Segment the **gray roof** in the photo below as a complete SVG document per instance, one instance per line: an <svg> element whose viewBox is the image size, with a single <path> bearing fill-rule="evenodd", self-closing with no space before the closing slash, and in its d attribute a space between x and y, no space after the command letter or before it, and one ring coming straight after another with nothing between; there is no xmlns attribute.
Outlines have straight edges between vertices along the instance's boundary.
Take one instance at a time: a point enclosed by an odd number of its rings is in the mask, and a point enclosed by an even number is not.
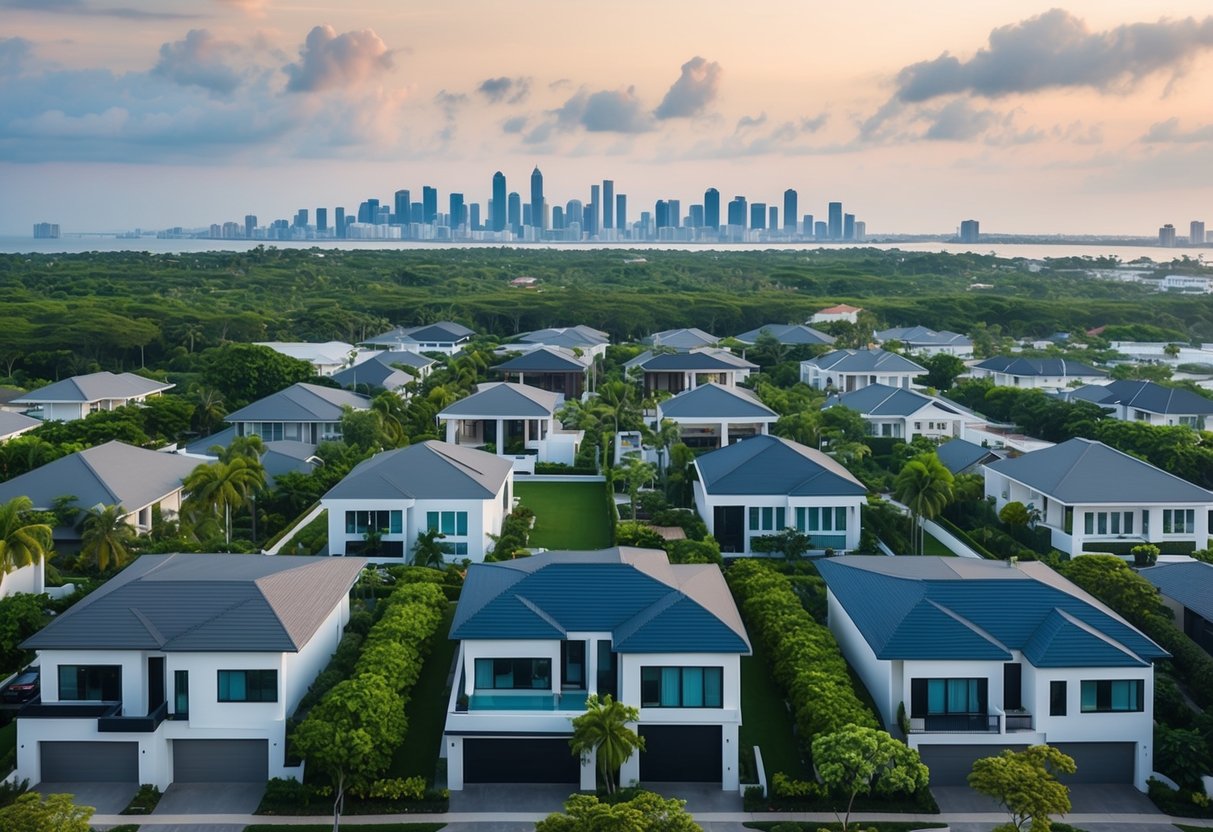
<svg viewBox="0 0 1213 832"><path fill-rule="evenodd" d="M116 374L106 371L70 377L32 391L12 400L12 404L35 404L57 402L93 402L105 399L128 399L144 396L175 387L170 383L157 381L132 373Z"/></svg>
<svg viewBox="0 0 1213 832"><path fill-rule="evenodd" d="M868 489L838 462L822 452L779 437L758 435L698 457L695 463L705 490L711 494L817 496L849 496L866 495Z"/></svg>
<svg viewBox="0 0 1213 832"><path fill-rule="evenodd" d="M1132 504L1213 503L1213 493L1138 459L1099 442L1081 438L1074 438L1060 444L1016 457L989 463L986 467L1066 504Z"/></svg>
<svg viewBox="0 0 1213 832"><path fill-rule="evenodd" d="M99 505L120 505L128 511L133 511L150 504L181 488L183 479L199 465L199 460L173 454L143 449L116 441L112 441L61 458L0 484L0 503L19 496L28 496L37 509L49 509L57 497L75 495L79 507L86 509Z"/></svg>
<svg viewBox="0 0 1213 832"><path fill-rule="evenodd" d="M895 341L905 344L911 348L919 347L946 346L971 347L973 342L965 335L949 331L935 331L923 326L897 327L875 332L876 339L880 342Z"/></svg>
<svg viewBox="0 0 1213 832"><path fill-rule="evenodd" d="M451 404L438 414L438 419L465 418L547 418L553 415L564 399L563 394L549 391L527 385L510 382L488 382L478 384L476 392Z"/></svg>
<svg viewBox="0 0 1213 832"><path fill-rule="evenodd" d="M1191 560L1183 562L1162 563L1150 568L1139 570L1139 574L1157 587L1163 595L1175 601L1208 621L1213 621L1213 564Z"/></svg>
<svg viewBox="0 0 1213 832"><path fill-rule="evenodd" d="M385 345L390 346L403 343L415 343L428 342L457 344L475 335L474 331L463 325L448 321L444 321L431 324L409 327L396 327L380 335L362 342L366 344Z"/></svg>
<svg viewBox="0 0 1213 832"><path fill-rule="evenodd" d="M576 356L570 349L559 347L542 347L525 352L491 368L492 371L507 372L520 372L583 373L589 368L588 359Z"/></svg>
<svg viewBox="0 0 1213 832"><path fill-rule="evenodd" d="M988 448L959 438L954 438L937 446L936 453L941 463L954 475L962 473L980 464L993 461L1002 458Z"/></svg>
<svg viewBox="0 0 1213 832"><path fill-rule="evenodd" d="M624 364L625 368L639 367L646 372L669 372L690 371L707 372L746 369L757 369L757 365L731 353L728 349L714 348L706 348L674 353L658 352L644 352Z"/></svg>
<svg viewBox="0 0 1213 832"><path fill-rule="evenodd" d="M1031 358L1012 356L994 356L976 364L976 368L1023 377L1038 376L1079 377L1103 377L1106 373L1084 363L1067 359L1055 358Z"/></svg>
<svg viewBox="0 0 1213 832"><path fill-rule="evenodd" d="M779 416L762 403L754 393L743 388L725 387L712 382L683 392L658 404L660 418L683 419L747 419L775 421Z"/></svg>
<svg viewBox="0 0 1213 832"><path fill-rule="evenodd" d="M413 375L394 366L398 364L420 370L437 363L432 359L417 353L405 351L382 351L359 363L333 374L331 378L344 387L353 388L362 385L389 390L395 390L410 382L418 380L420 375Z"/></svg>
<svg viewBox="0 0 1213 832"><path fill-rule="evenodd" d="M523 343L540 344L551 346L571 348L576 347L589 347L609 344L610 340L608 333L583 325L577 325L568 327L554 327L521 334L517 340Z"/></svg>
<svg viewBox="0 0 1213 832"><path fill-rule="evenodd" d="M0 411L0 439L29 431L43 424L41 420L19 413L8 411Z"/></svg>
<svg viewBox="0 0 1213 832"><path fill-rule="evenodd" d="M323 499L433 499L475 500L494 499L513 470L512 462L508 459L476 449L432 440L380 453L361 463L324 495Z"/></svg>
<svg viewBox="0 0 1213 832"><path fill-rule="evenodd" d="M845 373L909 373L920 374L926 372L925 368L903 356L880 349L843 349L831 352L802 363L815 365L825 371Z"/></svg>
<svg viewBox="0 0 1213 832"><path fill-rule="evenodd" d="M299 652L347 595L367 562L360 557L316 558L238 554L171 554L142 556L22 644L25 649L150 650L169 652Z"/></svg>
<svg viewBox="0 0 1213 832"><path fill-rule="evenodd" d="M767 333L783 344L791 346L806 345L829 345L834 343L836 339L832 336L803 324L767 324L736 336L736 340L745 343L754 344L762 333Z"/></svg>
<svg viewBox="0 0 1213 832"><path fill-rule="evenodd" d="M1114 409L1113 404L1110 400L1111 395L1104 384L1086 384L1079 387L1060 390L1049 395L1067 402L1076 402L1081 401L1101 405L1105 405L1108 410Z"/></svg>
<svg viewBox="0 0 1213 832"><path fill-rule="evenodd" d="M364 410L370 408L370 399L366 396L345 390L304 383L298 383L254 402L227 415L225 419L228 423L259 421L286 422L339 422L343 415L343 408L348 406L356 410Z"/></svg>
<svg viewBox="0 0 1213 832"><path fill-rule="evenodd" d="M274 478L288 472L310 473L315 467L316 446L298 441L282 440L262 443L265 449L261 457L261 462L267 476ZM228 448L236 437L235 427L229 427L214 434L194 441L184 448L186 453L213 456L212 449L217 447L224 449Z"/></svg>
<svg viewBox="0 0 1213 832"><path fill-rule="evenodd" d="M641 339L640 343L679 350L688 350L706 346L714 346L719 342L720 338L697 328L685 328L660 331L647 336Z"/></svg>
<svg viewBox="0 0 1213 832"><path fill-rule="evenodd" d="M863 415L875 417L890 416L909 416L928 406L933 404L940 409L958 416L966 415L960 410L932 397L911 390L880 384L872 384L850 392L830 396L822 407L827 407L839 404L857 411Z"/></svg>
<svg viewBox="0 0 1213 832"><path fill-rule="evenodd" d="M1106 392L1105 398L1098 403L1107 404L1116 404L1158 414L1175 415L1213 415L1213 400L1186 389L1169 387L1149 381L1119 380L1110 383L1103 388Z"/></svg>

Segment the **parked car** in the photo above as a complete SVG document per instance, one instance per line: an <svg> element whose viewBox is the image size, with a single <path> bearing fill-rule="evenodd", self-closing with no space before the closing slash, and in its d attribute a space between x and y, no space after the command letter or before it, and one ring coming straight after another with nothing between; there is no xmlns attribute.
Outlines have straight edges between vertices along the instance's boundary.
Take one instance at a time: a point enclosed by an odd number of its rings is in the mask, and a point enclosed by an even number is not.
<svg viewBox="0 0 1213 832"><path fill-rule="evenodd" d="M18 674L0 693L0 700L7 704L18 704L27 702L38 696L40 691L40 672L38 667L30 667Z"/></svg>

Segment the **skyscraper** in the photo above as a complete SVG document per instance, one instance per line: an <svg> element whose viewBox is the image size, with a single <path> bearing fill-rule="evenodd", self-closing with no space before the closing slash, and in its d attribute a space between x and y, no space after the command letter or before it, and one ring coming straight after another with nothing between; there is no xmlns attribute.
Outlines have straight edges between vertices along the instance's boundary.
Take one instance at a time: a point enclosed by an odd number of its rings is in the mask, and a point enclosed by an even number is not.
<svg viewBox="0 0 1213 832"><path fill-rule="evenodd" d="M767 226L767 207L765 203L753 203L750 207L750 226L754 229L765 229Z"/></svg>
<svg viewBox="0 0 1213 832"><path fill-rule="evenodd" d="M482 229L481 228L480 203L476 202L470 204L469 230L477 231Z"/></svg>
<svg viewBox="0 0 1213 832"><path fill-rule="evenodd" d="M797 229L798 205L798 194L796 190L790 188L784 191L783 200L784 231L790 234L795 234Z"/></svg>
<svg viewBox="0 0 1213 832"><path fill-rule="evenodd" d="M805 214L801 226L802 231L801 232L804 237L812 238L814 235L814 226L815 228L814 217L812 214Z"/></svg>
<svg viewBox="0 0 1213 832"><path fill-rule="evenodd" d="M335 235L338 238L344 238L346 235L346 220L344 207L335 207L335 221L334 225ZM247 224L248 217L245 219Z"/></svg>
<svg viewBox="0 0 1213 832"><path fill-rule="evenodd" d="M828 205L828 238L831 240L838 240L842 239L843 229L843 211L841 202L830 202Z"/></svg>
<svg viewBox="0 0 1213 832"><path fill-rule="evenodd" d="M816 221L813 226L814 230L814 236L816 240L824 240L828 239L828 223L821 221Z"/></svg>
<svg viewBox="0 0 1213 832"><path fill-rule="evenodd" d="M627 199L626 194L618 194L615 198L615 218L616 227L621 231L626 233L629 230L627 216Z"/></svg>
<svg viewBox="0 0 1213 832"><path fill-rule="evenodd" d="M537 165L532 172L530 183L530 210L531 225L542 231L545 227L543 176Z"/></svg>
<svg viewBox="0 0 1213 832"><path fill-rule="evenodd" d="M847 213L843 218L843 239L847 241L851 241L855 239L855 215Z"/></svg>
<svg viewBox="0 0 1213 832"><path fill-rule="evenodd" d="M689 207L688 221L688 225L693 228L701 228L704 224L704 207L700 204L694 204Z"/></svg>
<svg viewBox="0 0 1213 832"><path fill-rule="evenodd" d="M453 230L457 230L466 223L466 211L463 194L452 192L449 196L449 205L448 226Z"/></svg>
<svg viewBox="0 0 1213 832"><path fill-rule="evenodd" d="M747 219L747 200L742 196L738 196L729 202L727 210L728 226L738 226L742 229L746 229Z"/></svg>
<svg viewBox="0 0 1213 832"><path fill-rule="evenodd" d="M244 219L245 237L250 239L254 237L254 232L258 224L256 215L247 214ZM338 211L343 213L344 209L339 208Z"/></svg>
<svg viewBox="0 0 1213 832"><path fill-rule="evenodd" d="M1200 245L1206 242L1205 222L1201 221L1191 221L1190 226L1189 245Z"/></svg>
<svg viewBox="0 0 1213 832"><path fill-rule="evenodd" d="M379 201L376 197L365 201L360 204L357 219L358 223L366 223L371 224L375 223L379 210Z"/></svg>
<svg viewBox="0 0 1213 832"><path fill-rule="evenodd" d="M438 209L438 197L436 188L429 186L423 186L423 194L422 198L423 210L423 222L429 224L435 223L437 219Z"/></svg>
<svg viewBox="0 0 1213 832"><path fill-rule="evenodd" d="M601 215L601 205L600 186L596 184L591 186L591 196L590 201L586 208L588 222L586 224L585 230L591 237L597 235L600 229Z"/></svg>
<svg viewBox="0 0 1213 832"><path fill-rule="evenodd" d="M677 199L667 200L668 208L669 226L677 228L682 226L681 201Z"/></svg>
<svg viewBox="0 0 1213 832"><path fill-rule="evenodd" d="M704 198L704 223L705 227L712 229L718 228L720 224L720 198L719 191L715 188L710 188L705 191Z"/></svg>
<svg viewBox="0 0 1213 832"><path fill-rule="evenodd" d="M960 242L965 243L977 243L979 240L979 222L976 220L965 220L960 223L959 236Z"/></svg>
<svg viewBox="0 0 1213 832"><path fill-rule="evenodd" d="M397 190L394 196L394 215L392 221L393 224L405 225L409 224L411 218L410 214L411 206L411 194L409 190Z"/></svg>
<svg viewBox="0 0 1213 832"><path fill-rule="evenodd" d="M315 210L316 224L316 228L317 232L326 232L328 227L327 224L327 208L318 208Z"/></svg>
<svg viewBox="0 0 1213 832"><path fill-rule="evenodd" d="M1168 247L1174 246L1176 242L1176 231L1173 224L1168 223L1159 228L1159 244Z"/></svg>
<svg viewBox="0 0 1213 832"><path fill-rule="evenodd" d="M670 226L669 213L669 206L667 200L658 200L655 205L655 227L659 229Z"/></svg>
<svg viewBox="0 0 1213 832"><path fill-rule="evenodd" d="M614 227L614 181L604 179L602 183L603 217L603 229L610 229Z"/></svg>
<svg viewBox="0 0 1213 832"><path fill-rule="evenodd" d="M779 227L779 208L776 206L770 206L768 209L768 221L767 228L772 231L777 231Z"/></svg>
<svg viewBox="0 0 1213 832"><path fill-rule="evenodd" d="M297 211L293 224L295 227L306 228L308 224L309 211L305 207Z"/></svg>
<svg viewBox="0 0 1213 832"><path fill-rule="evenodd" d="M507 199L506 180L505 175L500 171L496 171L492 179L492 199L490 205L490 226L492 231L499 232L505 229L507 221Z"/></svg>
<svg viewBox="0 0 1213 832"><path fill-rule="evenodd" d="M522 235L522 207L521 197L518 192L510 192L508 196L508 203L507 218L508 224L513 233L518 236Z"/></svg>

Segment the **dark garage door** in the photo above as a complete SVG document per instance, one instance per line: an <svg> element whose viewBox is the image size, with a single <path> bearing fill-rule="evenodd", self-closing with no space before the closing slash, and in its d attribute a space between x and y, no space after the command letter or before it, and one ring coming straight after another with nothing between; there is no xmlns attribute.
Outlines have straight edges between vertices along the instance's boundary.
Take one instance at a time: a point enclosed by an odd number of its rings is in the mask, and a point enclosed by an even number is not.
<svg viewBox="0 0 1213 832"><path fill-rule="evenodd" d="M268 749L267 740L173 740L173 781L183 783L239 782L265 782L268 778Z"/></svg>
<svg viewBox="0 0 1213 832"><path fill-rule="evenodd" d="M974 761L981 758L998 755L1006 746L1017 752L1023 750L1028 746L962 745L925 745L918 748L922 762L930 769L930 786L968 786L967 776L971 772Z"/></svg>
<svg viewBox="0 0 1213 832"><path fill-rule="evenodd" d="M567 737L555 738L503 739L465 738L463 743L464 753L464 781L469 784L486 783L555 783L576 784L580 783L580 761L572 754Z"/></svg>
<svg viewBox="0 0 1213 832"><path fill-rule="evenodd" d="M722 748L721 725L697 725L691 726L641 725L640 734L645 740L645 750L640 753L640 779L645 782L720 782L722 778Z"/></svg>
<svg viewBox="0 0 1213 832"><path fill-rule="evenodd" d="M41 781L46 782L139 782L138 759L138 744L134 742L55 742L45 741L41 744Z"/></svg>
<svg viewBox="0 0 1213 832"><path fill-rule="evenodd" d="M1067 783L1081 783L1085 784L1104 783L1131 784L1134 780L1134 767L1136 752L1135 743L1058 743L1055 747L1074 758L1076 765L1076 773L1071 776L1061 776L1059 779Z"/></svg>

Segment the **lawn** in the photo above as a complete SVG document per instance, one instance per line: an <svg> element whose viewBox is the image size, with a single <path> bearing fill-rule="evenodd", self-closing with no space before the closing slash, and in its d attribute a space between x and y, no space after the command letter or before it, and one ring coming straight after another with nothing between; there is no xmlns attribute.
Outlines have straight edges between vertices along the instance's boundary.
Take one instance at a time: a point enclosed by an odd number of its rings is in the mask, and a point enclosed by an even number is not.
<svg viewBox="0 0 1213 832"><path fill-rule="evenodd" d="M448 697L447 678L458 644L448 638L456 604L450 604L442 622L435 633L430 654L426 659L405 711L408 726L405 741L395 752L387 777L423 776L429 782L433 782L442 740Z"/></svg>
<svg viewBox="0 0 1213 832"><path fill-rule="evenodd" d="M521 504L535 511L536 521L530 539L530 546L550 549L585 550L603 549L612 545L604 483L595 482L516 482L515 493Z"/></svg>
<svg viewBox="0 0 1213 832"><path fill-rule="evenodd" d="M742 719L739 742L744 750L757 745L761 750L768 783L775 772L781 771L794 779L811 779L812 775L806 769L793 734L793 718L786 708L783 695L770 673L767 656L762 645L756 641L752 644L754 655L741 657Z"/></svg>
<svg viewBox="0 0 1213 832"><path fill-rule="evenodd" d="M930 534L924 531L923 536L923 554L930 556L955 556L955 554L936 538Z"/></svg>

